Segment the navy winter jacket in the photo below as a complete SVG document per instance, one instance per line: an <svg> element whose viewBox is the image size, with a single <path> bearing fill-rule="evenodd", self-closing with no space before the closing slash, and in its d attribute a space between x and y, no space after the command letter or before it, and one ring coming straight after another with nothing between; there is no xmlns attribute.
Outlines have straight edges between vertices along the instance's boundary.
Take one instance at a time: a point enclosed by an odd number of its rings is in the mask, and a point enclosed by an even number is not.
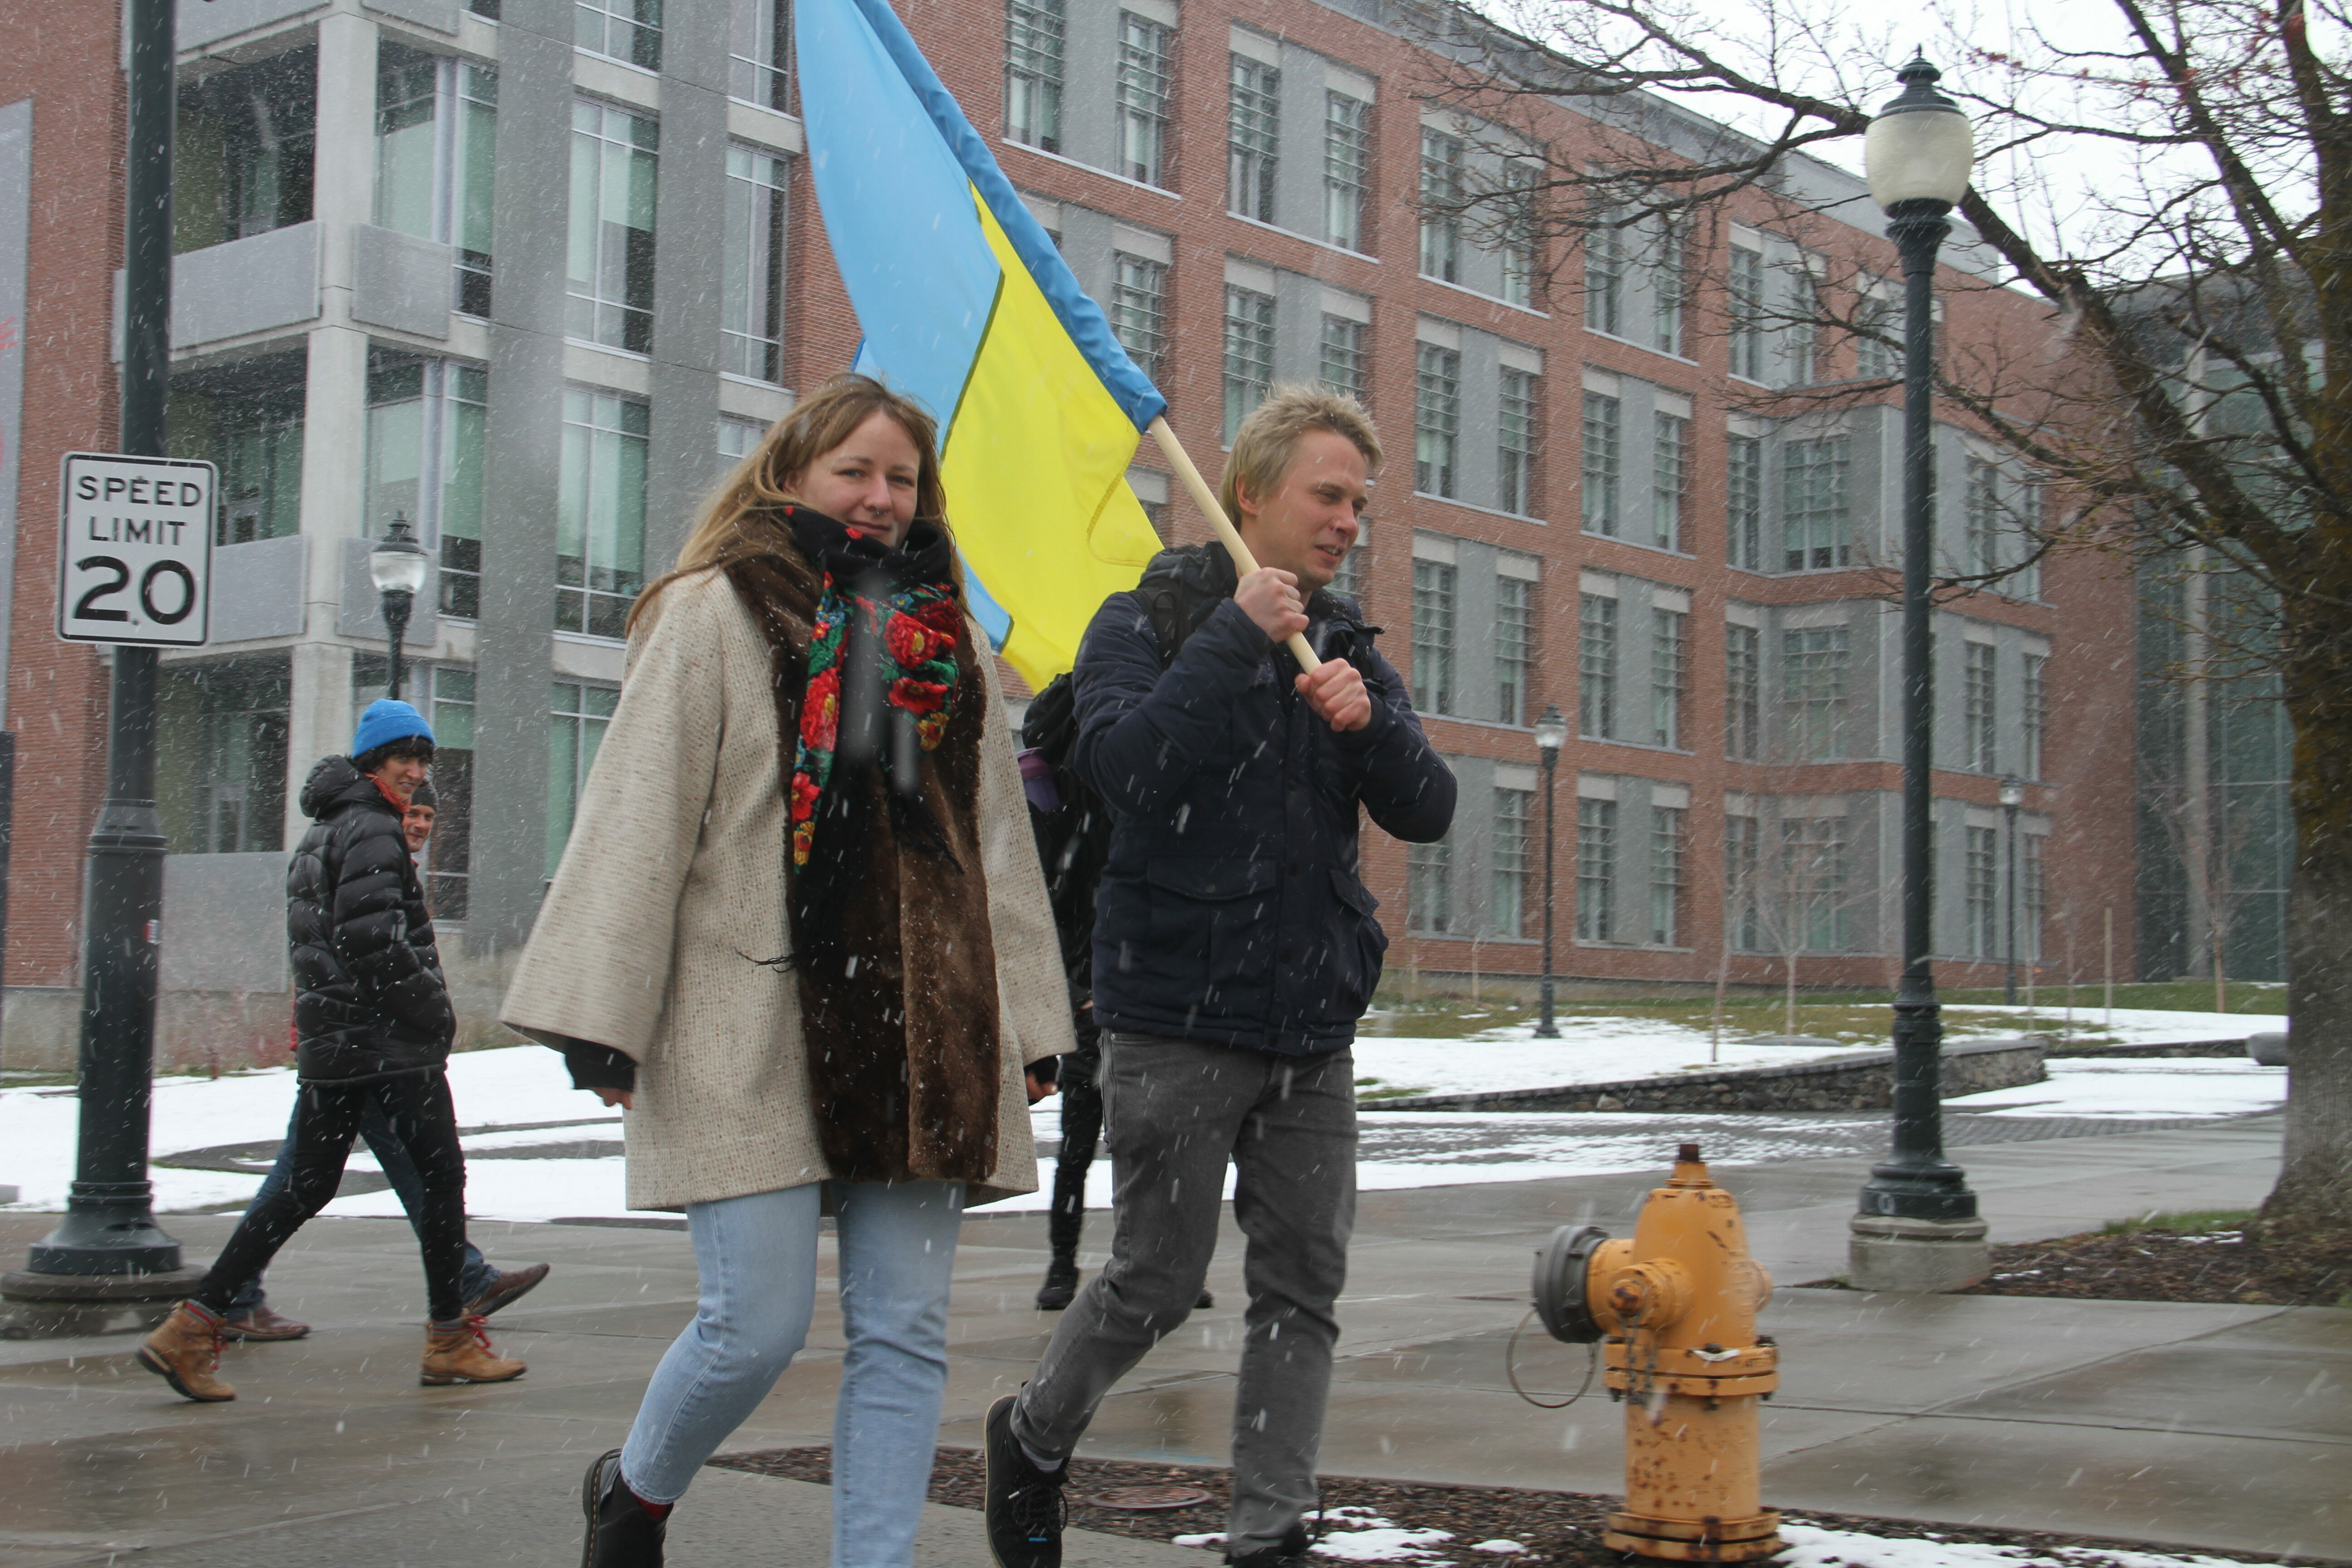
<svg viewBox="0 0 2352 1568"><path fill-rule="evenodd" d="M350 1080L437 1069L446 1062L455 1034L455 1016L440 966L422 883L403 835L401 814L347 757L328 757L312 769L300 796L301 808L313 818L292 858L288 878L288 927L296 994L295 1015L299 1074L305 1080Z"/></svg>
<svg viewBox="0 0 2352 1568"><path fill-rule="evenodd" d="M1322 592L1309 599L1307 638L1322 659L1348 658L1361 671L1372 702L1372 721L1360 731L1336 734L1296 691L1297 663L1232 601L1237 576L1221 545L1162 552L1136 592L1111 596L1091 622L1076 660L1077 766L1115 814L1108 861L1098 889L1093 973L1096 1015L1105 1029L1164 1035L1302 1057L1349 1046L1379 979L1387 942L1358 873L1359 803L1390 835L1414 843L1438 840L1451 825L1456 782L1422 731L1399 674L1379 653L1352 601ZM1165 666L1147 604L1174 587L1191 630Z"/></svg>

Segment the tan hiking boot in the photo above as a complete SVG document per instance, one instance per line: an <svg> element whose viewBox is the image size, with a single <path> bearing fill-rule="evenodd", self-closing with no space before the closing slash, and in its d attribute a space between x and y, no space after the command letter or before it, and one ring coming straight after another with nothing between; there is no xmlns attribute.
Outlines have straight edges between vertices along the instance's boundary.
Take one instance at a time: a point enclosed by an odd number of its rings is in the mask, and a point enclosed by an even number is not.
<svg viewBox="0 0 2352 1568"><path fill-rule="evenodd" d="M164 1378L173 1389L185 1399L196 1402L227 1402L236 1397L234 1388L215 1376L223 1341L223 1319L192 1300L184 1302L148 1336L136 1354L138 1363Z"/></svg>
<svg viewBox="0 0 2352 1568"><path fill-rule="evenodd" d="M499 1383L520 1377L528 1369L522 1360L498 1357L488 1336L485 1320L478 1313L459 1319L452 1325L428 1324L426 1346L419 1379L424 1385Z"/></svg>
<svg viewBox="0 0 2352 1568"><path fill-rule="evenodd" d="M226 1338L243 1342L280 1342L295 1340L307 1336L311 1331L310 1325L284 1317L264 1303L247 1313L224 1319L222 1327Z"/></svg>

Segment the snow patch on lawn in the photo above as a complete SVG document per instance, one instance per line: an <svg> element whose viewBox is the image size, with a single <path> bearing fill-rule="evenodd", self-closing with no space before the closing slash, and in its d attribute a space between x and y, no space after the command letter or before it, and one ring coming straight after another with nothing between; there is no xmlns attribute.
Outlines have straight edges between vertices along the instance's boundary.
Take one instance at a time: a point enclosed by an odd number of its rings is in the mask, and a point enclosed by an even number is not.
<svg viewBox="0 0 2352 1568"><path fill-rule="evenodd" d="M2258 1066L2247 1058L2059 1058L2048 1061L2049 1081L1952 1098L1945 1102L1948 1109L2007 1116L2147 1118L2237 1116L2274 1110L2284 1104L2287 1089L2287 1068Z"/></svg>

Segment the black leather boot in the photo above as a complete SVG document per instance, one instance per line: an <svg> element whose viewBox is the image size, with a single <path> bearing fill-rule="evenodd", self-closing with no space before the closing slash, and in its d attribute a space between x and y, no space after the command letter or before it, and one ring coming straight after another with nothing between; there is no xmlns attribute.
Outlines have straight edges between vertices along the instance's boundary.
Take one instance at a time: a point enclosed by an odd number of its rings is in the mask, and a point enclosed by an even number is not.
<svg viewBox="0 0 2352 1568"><path fill-rule="evenodd" d="M656 1519L621 1480L619 1450L614 1448L592 1463L583 1480L582 1501L585 1530L582 1568L662 1568L667 1510Z"/></svg>

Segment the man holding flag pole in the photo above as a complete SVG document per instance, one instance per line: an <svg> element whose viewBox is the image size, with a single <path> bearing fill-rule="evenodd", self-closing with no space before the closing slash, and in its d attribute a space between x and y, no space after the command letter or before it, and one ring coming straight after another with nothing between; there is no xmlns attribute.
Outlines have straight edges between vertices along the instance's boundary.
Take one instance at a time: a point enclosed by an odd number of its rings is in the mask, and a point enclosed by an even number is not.
<svg viewBox="0 0 2352 1568"><path fill-rule="evenodd" d="M1387 944L1356 868L1360 810L1398 838L1433 842L1451 825L1455 786L1352 603L1327 592L1355 537L1382 453L1368 416L1352 400L1305 388L1279 388L1238 433L1221 497L1211 490L1167 424L1165 399L1129 357L885 0L797 0L794 44L809 163L829 243L866 336L856 365L937 412L945 492L971 609L1005 658L1036 687L1076 665L1079 767L1115 813L1093 963L1117 1205L1112 1260L1069 1309L1032 1384L988 1413L986 1512L992 1552L1001 1568L1058 1568L1064 1463L1108 1389L1193 1308L1214 1246L1227 1161L1238 1167L1234 1212L1247 1237L1247 1332L1238 1395L1230 1561L1262 1568L1302 1559L1355 1194L1351 1043ZM1217 535L1217 544L1164 552L1124 478L1143 433L1151 435ZM1135 587L1179 606L1180 647L1163 646Z"/></svg>

